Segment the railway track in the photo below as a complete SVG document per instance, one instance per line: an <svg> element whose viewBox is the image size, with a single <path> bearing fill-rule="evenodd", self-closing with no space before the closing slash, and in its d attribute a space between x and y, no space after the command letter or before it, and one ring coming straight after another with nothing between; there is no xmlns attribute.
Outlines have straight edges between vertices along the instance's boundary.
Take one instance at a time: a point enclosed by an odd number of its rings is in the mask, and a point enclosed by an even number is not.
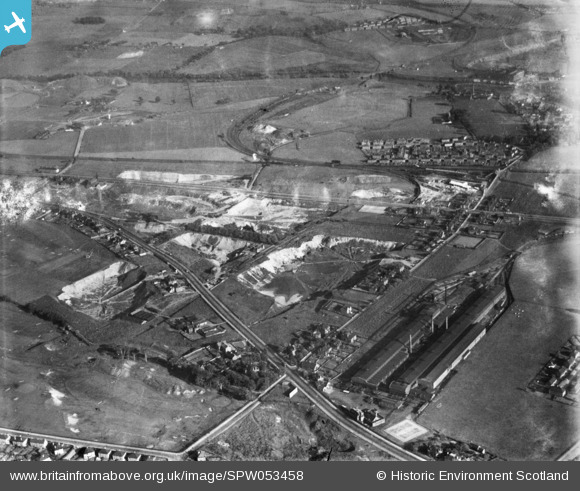
<svg viewBox="0 0 580 491"><path fill-rule="evenodd" d="M97 220L120 233L123 237L138 246L150 252L181 274L217 314L236 332L250 343L256 349L264 354L269 363L282 372L293 382L318 409L342 428L391 455L396 459L401 460L424 461L425 458L407 451L371 429L354 422L343 414L337 406L306 382L296 371L295 367L288 365L284 359L270 348L265 342L248 327L218 298L184 265L170 255L148 244L139 237L108 218L96 213L72 210Z"/></svg>

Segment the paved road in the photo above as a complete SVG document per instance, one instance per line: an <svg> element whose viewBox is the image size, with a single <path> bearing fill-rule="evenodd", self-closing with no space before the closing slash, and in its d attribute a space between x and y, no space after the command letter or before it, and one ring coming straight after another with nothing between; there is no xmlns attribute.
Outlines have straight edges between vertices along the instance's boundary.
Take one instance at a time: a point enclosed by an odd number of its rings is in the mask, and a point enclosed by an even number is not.
<svg viewBox="0 0 580 491"><path fill-rule="evenodd" d="M173 452L149 449L125 445L105 443L101 441L97 441L87 440L70 437L62 437L26 431L3 428L0 427L0 434L4 434L44 440L80 447L86 447L103 448L109 450L116 450L129 453L135 453L164 458L170 460L182 460L182 452Z"/></svg>
<svg viewBox="0 0 580 491"><path fill-rule="evenodd" d="M265 354L269 362L281 371L285 372L288 378L325 414L339 426L365 441L369 442L399 460L422 461L427 459L407 451L372 430L353 421L344 415L337 406L306 382L302 378L293 367L287 365L284 359L276 353L258 336L249 328L205 286L203 282L176 259L164 252L148 244L140 238L117 223L99 214L88 212L78 212L100 221L111 228L116 230L127 239L143 249L147 250L180 273L220 317L235 331L248 341L258 350Z"/></svg>

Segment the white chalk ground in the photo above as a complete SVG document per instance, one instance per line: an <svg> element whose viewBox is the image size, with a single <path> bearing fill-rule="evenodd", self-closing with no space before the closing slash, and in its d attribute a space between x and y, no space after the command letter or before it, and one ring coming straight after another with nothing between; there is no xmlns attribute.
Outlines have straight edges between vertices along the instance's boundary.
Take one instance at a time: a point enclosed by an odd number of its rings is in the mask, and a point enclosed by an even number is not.
<svg viewBox="0 0 580 491"><path fill-rule="evenodd" d="M52 403L56 406L61 406L62 404L62 399L67 396L55 389L49 386L48 390L51 397Z"/></svg>
<svg viewBox="0 0 580 491"><path fill-rule="evenodd" d="M58 299L65 302L74 299L79 299L86 296L93 295L98 292L104 292L114 288L117 284L118 276L126 273L136 268L136 265L124 261L120 261L110 265L108 268L101 270L62 288L62 292L58 297Z"/></svg>
<svg viewBox="0 0 580 491"><path fill-rule="evenodd" d="M78 433L81 431L75 426L78 424L79 420L77 413L72 413L74 414L66 414L66 420L65 418L67 428L72 432L74 433Z"/></svg>
<svg viewBox="0 0 580 491"><path fill-rule="evenodd" d="M224 217L243 218L249 221L258 222L271 222L271 224L281 228L287 228L297 223L304 223L308 218L308 213L315 210L298 207L276 204L273 200L265 198L264 199L246 198L237 204L231 207L226 213Z"/></svg>
<svg viewBox="0 0 580 491"><path fill-rule="evenodd" d="M435 201L442 201L449 200L459 193L473 194L480 191L474 187L465 188L454 185L445 184L432 179L425 178L425 180L419 180L420 188L420 194L417 203L426 204Z"/></svg>
<svg viewBox="0 0 580 491"><path fill-rule="evenodd" d="M176 195L153 194L149 195L136 193L123 193L120 197L123 203L130 205L144 206L149 207L168 207L172 210L186 212L194 207L197 214L202 214L206 212L212 212L216 211L214 203L198 198L190 196ZM175 224L182 223L188 223L200 219L199 215L194 217L180 219L170 222ZM144 222L139 222L135 227L145 227L140 231L147 232L148 226L144 226ZM153 227L153 222L148 225Z"/></svg>
<svg viewBox="0 0 580 491"><path fill-rule="evenodd" d="M112 375L116 377L127 378L131 375L131 370L134 365L136 365L136 362L131 360L125 360L121 366L119 367L114 367L111 372Z"/></svg>
<svg viewBox="0 0 580 491"><path fill-rule="evenodd" d="M140 50L139 51L131 52L127 52L122 54L117 57L117 59L128 59L141 57L144 55L144 51Z"/></svg>
<svg viewBox="0 0 580 491"><path fill-rule="evenodd" d="M428 432L428 430L422 426L409 419L406 419L384 430L385 433L391 436L404 443L408 442Z"/></svg>
<svg viewBox="0 0 580 491"><path fill-rule="evenodd" d="M196 174L185 174L170 172L142 171L136 170L128 170L130 171L125 171L118 175L119 179L152 181L175 184L200 184L215 181L225 181L234 179L238 176L228 175Z"/></svg>
<svg viewBox="0 0 580 491"><path fill-rule="evenodd" d="M393 249L397 246L397 242L387 242L349 237L329 237L322 235L316 235L311 240L304 242L298 247L288 248L276 251L268 255L267 259L258 265L237 276L238 281L245 286L253 289L264 295L276 298L273 292L266 287L275 277L279 273L287 271L295 271L302 263L303 258L312 251L322 249L323 247L332 248L339 244L347 243L351 242L377 245L383 247L385 252ZM296 294L293 298L295 303L301 299ZM289 298L286 302L290 302Z"/></svg>
<svg viewBox="0 0 580 491"><path fill-rule="evenodd" d="M228 255L237 250L245 248L249 243L242 240L206 234L192 233L186 233L174 238L170 241L178 244L198 251L207 256L217 261L221 264L227 262Z"/></svg>
<svg viewBox="0 0 580 491"><path fill-rule="evenodd" d="M359 210L360 213L385 214L385 207L383 206L363 205Z"/></svg>

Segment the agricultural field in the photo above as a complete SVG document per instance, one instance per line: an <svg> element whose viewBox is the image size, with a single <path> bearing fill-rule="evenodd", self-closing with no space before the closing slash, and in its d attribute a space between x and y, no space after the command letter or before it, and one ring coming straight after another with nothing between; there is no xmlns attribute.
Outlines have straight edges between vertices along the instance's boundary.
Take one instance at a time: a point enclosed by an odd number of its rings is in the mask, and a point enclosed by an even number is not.
<svg viewBox="0 0 580 491"><path fill-rule="evenodd" d="M25 139L19 140L6 140L0 141L0 152L8 154L47 156L61 157L65 159L72 158L73 154L78 138L78 132L61 132L46 140Z"/></svg>
<svg viewBox="0 0 580 491"><path fill-rule="evenodd" d="M335 131L329 134L313 135L307 138L301 139L297 142L292 142L277 148L273 151L273 156L284 159L296 159L304 161L317 162L321 162L335 160L339 160L344 163L357 163L362 161L364 157L362 153L357 147L357 140L356 135L351 132L345 131Z"/></svg>
<svg viewBox="0 0 580 491"><path fill-rule="evenodd" d="M308 132L309 136L283 146L273 152L275 156L308 160L321 162L330 159L345 160L355 162L361 159L362 153L357 153L356 144L364 139L407 138L415 137L436 139L468 135L467 131L460 126L434 124L432 119L447 112L451 109L443 99L429 95L431 91L417 85L390 83L373 84L366 90L343 88L338 95L322 103L304 104L296 110L290 105L279 108L275 116L264 118L263 122L276 128L297 129ZM330 155L324 158L324 152ZM343 158L338 154L345 153Z"/></svg>
<svg viewBox="0 0 580 491"><path fill-rule="evenodd" d="M470 100L464 99L460 99L453 102L453 109L464 112L461 118L477 138L487 139L496 137L502 139L512 139L513 142L526 135L525 127L525 123L519 116L508 113L496 99L489 100L481 99Z"/></svg>
<svg viewBox="0 0 580 491"><path fill-rule="evenodd" d="M552 353L557 351L572 334L578 334L577 314L566 310L577 307L578 287L578 266L575 258L578 245L578 238L534 246L517 259L509 282L515 301L480 342L469 358L460 365L456 374L418 420L420 424L464 441L476 441L491 452L509 460L553 460L575 443L579 413L578 408L537 396L525 390L528 384Z"/></svg>
<svg viewBox="0 0 580 491"><path fill-rule="evenodd" d="M19 225L4 228L1 241L2 247L2 279L1 286L3 295L20 304L24 304L47 294L57 295L66 284L75 281L95 272L111 263L115 260L115 255L82 234L65 226L47 222L31 220Z"/></svg>
<svg viewBox="0 0 580 491"><path fill-rule="evenodd" d="M127 156L130 152L161 151L196 148L219 147L225 146L217 134L223 133L227 128L233 115L212 113L194 117L168 118L143 123L132 126L119 127L105 126L90 129L86 134L83 141L82 150L82 155L96 155L105 154L110 156L118 153L120 157Z"/></svg>
<svg viewBox="0 0 580 491"><path fill-rule="evenodd" d="M355 57L337 56L332 52L305 38L300 38L269 36L233 42L214 50L209 54L180 69L178 73L195 75L217 73L229 73L244 72L266 74L295 69L303 69L310 70L318 65L330 64L344 70L355 71L366 71L370 66L369 62Z"/></svg>
<svg viewBox="0 0 580 491"><path fill-rule="evenodd" d="M281 115L276 119L268 119L267 123L277 126L296 128L307 130L313 135L342 130L354 131L369 130L383 128L393 121L406 117L407 111L407 97L412 96L420 96L425 94L425 90L417 87L394 84L383 86L374 86L365 90L346 87L339 90L336 96L317 104L312 104L294 111L290 106L288 115ZM286 112L281 108L278 113Z"/></svg>

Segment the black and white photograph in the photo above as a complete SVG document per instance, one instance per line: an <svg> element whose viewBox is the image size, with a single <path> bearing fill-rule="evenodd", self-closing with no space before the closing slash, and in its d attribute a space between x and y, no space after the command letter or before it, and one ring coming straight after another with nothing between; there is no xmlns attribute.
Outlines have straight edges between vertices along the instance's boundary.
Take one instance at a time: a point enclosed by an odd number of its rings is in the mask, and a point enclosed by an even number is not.
<svg viewBox="0 0 580 491"><path fill-rule="evenodd" d="M580 461L580 2L571 0L17 0L0 2L0 365L0 461L189 461L187 469L201 471L206 462L420 462L416 469L434 462L543 462ZM537 466L531 480L569 480L568 473Z"/></svg>

